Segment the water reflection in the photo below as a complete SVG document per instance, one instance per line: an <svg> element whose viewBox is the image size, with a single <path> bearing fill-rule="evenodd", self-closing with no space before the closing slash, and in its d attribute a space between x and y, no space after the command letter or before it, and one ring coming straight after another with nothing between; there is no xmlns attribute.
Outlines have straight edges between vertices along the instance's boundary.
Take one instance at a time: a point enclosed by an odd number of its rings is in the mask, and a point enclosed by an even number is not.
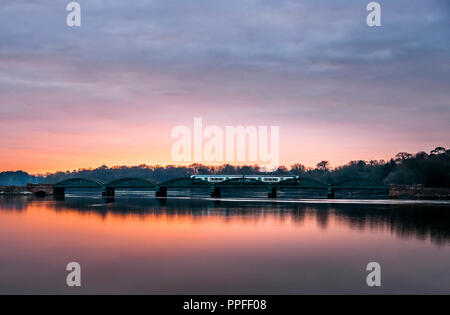
<svg viewBox="0 0 450 315"><path fill-rule="evenodd" d="M321 228L326 229L330 218L335 217L340 224L344 224L352 229L361 230L372 229L387 230L402 238L430 239L433 243L440 245L450 242L450 210L447 205L407 204L382 205L362 204L285 204L281 203L221 201L182 199L145 199L119 200L112 203L102 201L98 203L90 203L86 200L74 198L63 203L55 203L55 209L72 209L76 211L96 213L103 216L109 213L120 215L134 214L139 215L163 215L176 216L181 215L194 217L199 216L218 216L225 221L234 220L250 222L263 220L269 216L281 222L288 220L297 224L302 224L306 216L313 216Z"/></svg>
<svg viewBox="0 0 450 315"><path fill-rule="evenodd" d="M0 198L0 293L81 293L224 294L336 293L374 293L365 283L366 264L371 261L378 261L383 267L383 288L374 292L392 293L431 292L450 293L450 213L447 204L395 204L295 203L254 200L240 201L182 198L157 199L153 198L119 197L112 202L97 196L69 197L63 200L24 198ZM65 286L65 265L71 261L79 261L83 267L85 279L83 287L76 292Z"/></svg>
<svg viewBox="0 0 450 315"><path fill-rule="evenodd" d="M322 203L314 204L247 201L232 201L182 198L157 199L153 198L117 198L113 201L98 197L88 198L67 198L63 200L23 198L0 198L0 210L11 211L25 211L34 203L50 203L49 207L57 212L68 211L75 211L80 214L96 215L102 217L109 215L119 216L149 216L188 217L192 218L213 216L225 222L256 222L265 220L269 218L280 223L288 221L293 224L302 225L306 217L314 219L322 229L327 229L330 220L334 220L335 224L344 225L353 230L373 230L386 231L402 238L415 238L421 240L429 239L434 245L442 245L450 243L450 209L448 204L407 203L389 204L364 204L346 203L330 204Z"/></svg>

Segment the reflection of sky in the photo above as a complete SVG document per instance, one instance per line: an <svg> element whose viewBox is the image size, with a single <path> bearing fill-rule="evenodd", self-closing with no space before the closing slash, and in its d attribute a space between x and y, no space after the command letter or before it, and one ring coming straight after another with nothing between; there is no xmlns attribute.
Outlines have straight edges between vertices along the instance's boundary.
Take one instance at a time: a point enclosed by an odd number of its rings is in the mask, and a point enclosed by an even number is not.
<svg viewBox="0 0 450 315"><path fill-rule="evenodd" d="M70 28L65 25L65 3L4 0L0 6L0 131L3 139L0 148L0 169L21 169L39 172L50 170L117 164L170 163L171 128L179 124L192 125L192 117L203 117L204 125L279 125L281 136L280 158L282 163L289 164L298 161L309 166L328 158L334 166L355 159L387 158L399 151L429 150L439 145L448 146L450 113L448 84L450 77L450 7L447 1L382 1L382 28L369 28L365 23L365 3L358 0L326 1L253 0L131 1L79 1L82 9L82 28Z"/></svg>
<svg viewBox="0 0 450 315"><path fill-rule="evenodd" d="M371 261L378 261L382 267L382 293L415 293L448 293L450 286L449 268L450 258L448 214L445 207L396 207L352 205L306 205L278 206L273 204L253 205L249 203L230 202L217 205L213 202L189 200L167 200L167 205L158 205L156 199L125 199L106 204L96 199L66 198L65 201L31 201L21 205L17 199L4 199L0 201L0 293L74 293L65 284L65 265L71 261L80 262L82 270L82 286L76 293L138 293L229 294L336 293L372 293L366 285L366 264Z"/></svg>

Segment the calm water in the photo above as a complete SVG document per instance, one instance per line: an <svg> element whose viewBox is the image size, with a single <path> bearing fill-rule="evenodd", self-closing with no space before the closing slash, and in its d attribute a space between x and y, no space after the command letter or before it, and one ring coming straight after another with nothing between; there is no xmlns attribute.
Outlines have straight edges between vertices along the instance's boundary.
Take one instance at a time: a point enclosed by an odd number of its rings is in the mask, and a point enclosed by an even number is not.
<svg viewBox="0 0 450 315"><path fill-rule="evenodd" d="M23 198L0 198L0 293L67 293L232 294L371 293L450 293L450 203L398 203L378 201L329 203L325 201L285 202L274 202L255 199L218 201L208 199L172 198L161 200L152 198L120 197L111 202L92 196L69 196L62 200ZM82 288L67 288L66 283L66 263L76 261L82 265ZM366 264L372 261L381 263L382 288L369 288L366 284Z"/></svg>

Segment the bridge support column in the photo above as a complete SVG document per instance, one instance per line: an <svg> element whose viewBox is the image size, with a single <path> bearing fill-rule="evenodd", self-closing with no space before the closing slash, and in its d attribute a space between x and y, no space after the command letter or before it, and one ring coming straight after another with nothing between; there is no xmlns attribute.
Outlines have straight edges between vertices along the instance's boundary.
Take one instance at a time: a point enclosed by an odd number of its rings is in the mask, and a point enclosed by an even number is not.
<svg viewBox="0 0 450 315"><path fill-rule="evenodd" d="M115 195L115 188L109 187L107 187L106 190L106 197L114 197Z"/></svg>
<svg viewBox="0 0 450 315"><path fill-rule="evenodd" d="M221 188L219 187L211 187L211 197L213 197L217 198L221 197Z"/></svg>
<svg viewBox="0 0 450 315"><path fill-rule="evenodd" d="M158 188L155 193L155 196L158 197L167 197L167 187L158 187Z"/></svg>
<svg viewBox="0 0 450 315"><path fill-rule="evenodd" d="M53 192L54 195L58 197L64 196L65 192L65 188L61 187L54 187Z"/></svg>
<svg viewBox="0 0 450 315"><path fill-rule="evenodd" d="M268 198L277 198L277 188L272 187L270 191L268 193Z"/></svg>
<svg viewBox="0 0 450 315"><path fill-rule="evenodd" d="M327 191L327 199L335 199L335 189L331 187L329 187Z"/></svg>

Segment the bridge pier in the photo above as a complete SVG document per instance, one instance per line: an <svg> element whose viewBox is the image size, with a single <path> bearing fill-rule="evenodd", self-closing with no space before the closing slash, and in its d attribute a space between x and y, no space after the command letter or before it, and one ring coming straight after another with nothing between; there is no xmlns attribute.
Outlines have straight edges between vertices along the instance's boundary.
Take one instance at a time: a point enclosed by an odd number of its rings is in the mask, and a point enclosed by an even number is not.
<svg viewBox="0 0 450 315"><path fill-rule="evenodd" d="M211 187L211 197L217 198L221 197L221 188L219 187L213 187L215 186Z"/></svg>
<svg viewBox="0 0 450 315"><path fill-rule="evenodd" d="M54 195L58 197L64 197L65 192L65 188L63 187L54 187L53 192Z"/></svg>
<svg viewBox="0 0 450 315"><path fill-rule="evenodd" d="M327 199L335 199L335 189L331 187L328 187L327 192Z"/></svg>
<svg viewBox="0 0 450 315"><path fill-rule="evenodd" d="M115 188L111 187L107 187L106 190L106 197L114 197L115 195Z"/></svg>
<svg viewBox="0 0 450 315"><path fill-rule="evenodd" d="M268 193L268 198L277 198L277 188L272 187L270 191Z"/></svg>
<svg viewBox="0 0 450 315"><path fill-rule="evenodd" d="M155 193L156 198L157 197L163 197L163 198L167 197L167 187L163 187L159 186Z"/></svg>

